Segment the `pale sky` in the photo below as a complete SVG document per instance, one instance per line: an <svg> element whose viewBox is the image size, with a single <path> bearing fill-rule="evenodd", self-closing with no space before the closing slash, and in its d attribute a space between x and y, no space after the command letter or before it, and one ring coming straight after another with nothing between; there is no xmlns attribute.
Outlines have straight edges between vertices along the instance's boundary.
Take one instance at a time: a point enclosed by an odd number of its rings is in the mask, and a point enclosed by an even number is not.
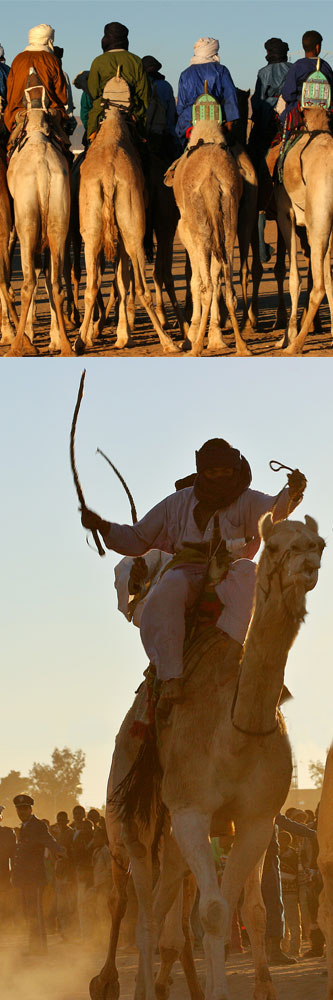
<svg viewBox="0 0 333 1000"><path fill-rule="evenodd" d="M0 777L13 768L25 774L35 761L48 762L54 746L85 750L87 757L82 800L86 806L102 804L115 737L147 664L138 630L117 611L112 569L120 557L108 552L103 560L86 546L69 464L69 433L82 367L81 359L34 359L6 359L0 367L2 567L0 601L2 652L1 742ZM118 480L95 450L102 447L121 471L133 492L139 517L172 490L175 479L194 471L194 452L207 438L220 435L242 450L252 466L254 488L274 494L282 488L285 474L273 475L268 465L270 458L301 469L308 477L308 490L295 517L314 516L327 543L317 587L307 598L308 615L287 661L286 682L295 697L286 709L288 727L299 764L299 785L309 785L306 760L322 756L332 739L332 705L333 701L331 617L333 565L332 362L324 359L222 359L87 359L86 389L77 427L77 463L87 504L107 518L122 522L130 522L129 503Z"/></svg>
<svg viewBox="0 0 333 1000"><path fill-rule="evenodd" d="M8 63L27 45L29 28L41 22L50 23L55 29L55 43L65 48L63 65L71 80L83 69L89 69L92 61L102 51L100 44L105 22L118 19L129 28L129 49L140 56L152 54L162 62L164 73L176 91L180 74L187 66L193 53L193 43L202 36L213 36L220 40L220 58L230 71L236 86L245 89L254 89L258 69L265 64L264 41L271 36L279 36L289 43L289 59L294 62L302 53L301 38L304 31L314 28L323 34L323 54L331 53L327 61L333 61L333 9L331 1L293 0L214 0L127 0L110 5L109 0L13 0L9 3L0 2L1 43L4 47ZM73 91L77 115L79 111L81 92Z"/></svg>

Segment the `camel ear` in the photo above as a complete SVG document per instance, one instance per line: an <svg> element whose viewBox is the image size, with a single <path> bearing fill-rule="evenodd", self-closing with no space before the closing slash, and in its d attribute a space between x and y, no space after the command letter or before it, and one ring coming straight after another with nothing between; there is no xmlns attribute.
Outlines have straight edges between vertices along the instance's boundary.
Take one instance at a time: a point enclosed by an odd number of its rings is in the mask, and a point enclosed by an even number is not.
<svg viewBox="0 0 333 1000"><path fill-rule="evenodd" d="M309 515L305 515L305 523L308 528L313 532L318 535L318 525L316 521L310 516Z"/></svg>
<svg viewBox="0 0 333 1000"><path fill-rule="evenodd" d="M164 185L169 187L173 187L175 168L173 164L168 168L164 176Z"/></svg>
<svg viewBox="0 0 333 1000"><path fill-rule="evenodd" d="M266 542L271 534L273 529L273 525L272 516L270 512L269 512L261 516L259 523L259 533L261 538Z"/></svg>

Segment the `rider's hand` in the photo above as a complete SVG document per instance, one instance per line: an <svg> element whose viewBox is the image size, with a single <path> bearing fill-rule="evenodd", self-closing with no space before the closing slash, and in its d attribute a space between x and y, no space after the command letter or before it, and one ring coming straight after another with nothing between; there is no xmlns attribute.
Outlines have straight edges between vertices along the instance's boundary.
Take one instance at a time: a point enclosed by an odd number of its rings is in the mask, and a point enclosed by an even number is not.
<svg viewBox="0 0 333 1000"><path fill-rule="evenodd" d="M301 497L307 485L307 480L305 476L296 468L294 471L287 476L288 483L290 495L290 498L294 500Z"/></svg>
<svg viewBox="0 0 333 1000"><path fill-rule="evenodd" d="M103 536L108 533L110 526L110 522L104 520L97 514L86 507L83 507L81 513L81 522L84 528L92 531L96 530Z"/></svg>
<svg viewBox="0 0 333 1000"><path fill-rule="evenodd" d="M135 557L130 573L128 584L128 591L130 595L136 594L140 591L142 586L146 579L148 574L148 569L147 565L145 561L142 557Z"/></svg>

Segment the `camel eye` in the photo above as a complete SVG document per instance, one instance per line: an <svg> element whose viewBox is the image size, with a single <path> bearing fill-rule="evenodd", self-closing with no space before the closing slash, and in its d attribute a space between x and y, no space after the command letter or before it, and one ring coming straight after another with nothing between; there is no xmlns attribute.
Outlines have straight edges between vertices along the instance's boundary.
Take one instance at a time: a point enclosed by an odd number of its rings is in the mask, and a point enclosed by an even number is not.
<svg viewBox="0 0 333 1000"><path fill-rule="evenodd" d="M279 548L278 544L273 542L268 542L266 546L267 549L269 553L273 554L277 552L278 552Z"/></svg>

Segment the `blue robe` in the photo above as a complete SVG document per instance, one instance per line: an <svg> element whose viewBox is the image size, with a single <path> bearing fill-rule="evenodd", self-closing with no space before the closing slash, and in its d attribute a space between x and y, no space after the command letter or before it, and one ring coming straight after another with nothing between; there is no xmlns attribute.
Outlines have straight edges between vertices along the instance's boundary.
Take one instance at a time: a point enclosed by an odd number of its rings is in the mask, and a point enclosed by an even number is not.
<svg viewBox="0 0 333 1000"><path fill-rule="evenodd" d="M302 86L303 82L316 70L317 57L310 58L304 57L290 66L286 80L282 90L282 96L286 103L286 107L281 116L281 120L283 123L288 112L295 108L301 96ZM333 93L333 72L331 67L324 59L320 61L320 70L327 79L330 84Z"/></svg>
<svg viewBox="0 0 333 1000"><path fill-rule="evenodd" d="M204 84L207 79L208 91L218 102L222 108L222 116L224 121L232 121L240 119L236 89L228 69L216 61L193 65L184 70L179 78L177 103L178 121L176 127L176 133L183 143L187 129L192 123L192 107L195 101L204 91Z"/></svg>

